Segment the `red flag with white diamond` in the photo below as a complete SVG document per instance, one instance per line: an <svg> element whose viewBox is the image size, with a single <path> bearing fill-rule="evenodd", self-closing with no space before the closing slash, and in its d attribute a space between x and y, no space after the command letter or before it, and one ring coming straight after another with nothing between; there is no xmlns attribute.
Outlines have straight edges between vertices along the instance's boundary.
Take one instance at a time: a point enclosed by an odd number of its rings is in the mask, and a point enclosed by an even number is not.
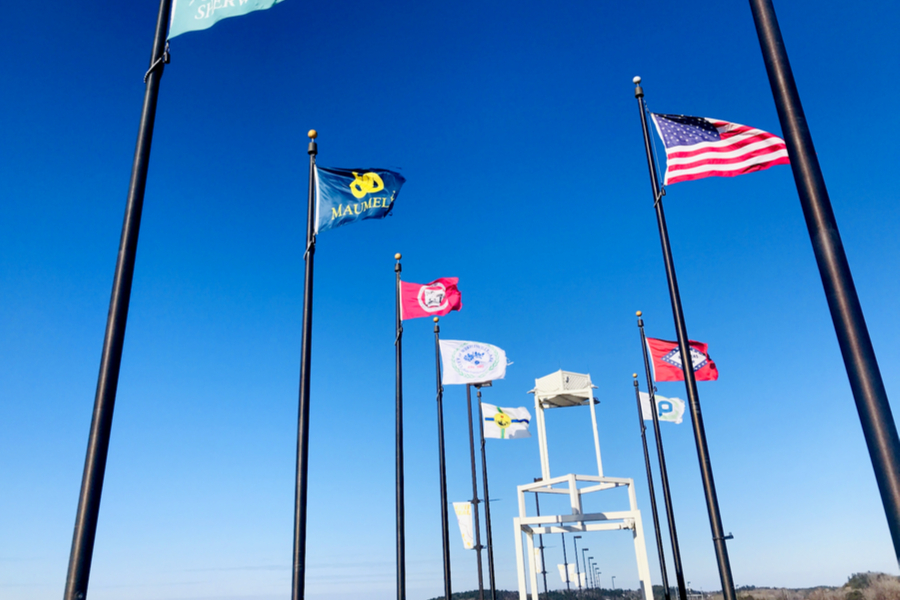
<svg viewBox="0 0 900 600"><path fill-rule="evenodd" d="M647 337L647 343L652 359L653 372L655 381L684 381L683 366L678 342L656 339ZM691 351L691 358L696 381L713 381L718 379L718 371L715 364L709 356L707 344L691 340L689 344Z"/></svg>

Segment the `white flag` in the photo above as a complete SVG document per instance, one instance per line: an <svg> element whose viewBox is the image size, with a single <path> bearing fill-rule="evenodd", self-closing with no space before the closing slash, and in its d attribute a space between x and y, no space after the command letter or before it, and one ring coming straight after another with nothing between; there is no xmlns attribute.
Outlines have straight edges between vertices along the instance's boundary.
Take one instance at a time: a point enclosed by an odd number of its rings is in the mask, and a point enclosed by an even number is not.
<svg viewBox="0 0 900 600"><path fill-rule="evenodd" d="M563 583L570 582L575 584L576 578L575 564L570 564L566 565L562 564L558 564L558 569Z"/></svg>
<svg viewBox="0 0 900 600"><path fill-rule="evenodd" d="M503 408L487 403L481 403L484 425L484 438L513 439L532 437L527 428L532 417L526 407L512 408Z"/></svg>
<svg viewBox="0 0 900 600"><path fill-rule="evenodd" d="M534 567L534 573L542 573L543 571L541 549L539 548L535 548L533 553Z"/></svg>
<svg viewBox="0 0 900 600"><path fill-rule="evenodd" d="M465 549L474 549L472 502L454 502L453 505L459 525Z"/></svg>
<svg viewBox="0 0 900 600"><path fill-rule="evenodd" d="M492 345L478 342L451 340L440 340L440 350L442 361L442 384L470 384L483 383L504 378L507 364L506 353L501 349Z"/></svg>
<svg viewBox="0 0 900 600"><path fill-rule="evenodd" d="M666 398L658 395L654 395L656 403L658 420L665 422L672 422L679 425L682 421L685 410L685 404L683 400L676 398ZM640 392L641 409L644 420L652 420L653 418L650 406L650 398L648 393Z"/></svg>

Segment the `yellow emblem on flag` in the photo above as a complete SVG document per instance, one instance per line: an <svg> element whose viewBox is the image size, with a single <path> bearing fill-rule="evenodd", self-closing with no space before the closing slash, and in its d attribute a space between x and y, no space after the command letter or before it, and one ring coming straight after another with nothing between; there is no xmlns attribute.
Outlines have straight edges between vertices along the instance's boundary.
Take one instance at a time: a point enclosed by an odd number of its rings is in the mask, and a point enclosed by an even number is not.
<svg viewBox="0 0 900 600"><path fill-rule="evenodd" d="M366 173L360 176L357 172L353 172L355 179L349 186L352 194L358 199L362 198L367 194L377 192L384 189L384 184L382 179L377 173L371 172Z"/></svg>
<svg viewBox="0 0 900 600"><path fill-rule="evenodd" d="M499 413L494 415L493 419L496 425L502 429L508 428L512 423L511 419L507 414L503 413Z"/></svg>

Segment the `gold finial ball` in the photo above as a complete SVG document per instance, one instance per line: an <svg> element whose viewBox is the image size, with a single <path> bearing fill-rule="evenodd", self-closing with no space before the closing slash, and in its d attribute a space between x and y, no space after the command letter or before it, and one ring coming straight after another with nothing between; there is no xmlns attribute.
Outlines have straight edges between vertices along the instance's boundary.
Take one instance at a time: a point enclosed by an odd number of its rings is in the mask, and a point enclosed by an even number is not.
<svg viewBox="0 0 900 600"><path fill-rule="evenodd" d="M439 318L438 317L434 317L433 320L436 324L437 323L439 322Z"/></svg>
<svg viewBox="0 0 900 600"><path fill-rule="evenodd" d="M396 260L400 260L402 257L401 253L396 253L394 256L394 257Z"/></svg>
<svg viewBox="0 0 900 600"><path fill-rule="evenodd" d="M637 311L636 314L637 317L641 317L642 315L642 311Z"/></svg>
<svg viewBox="0 0 900 600"><path fill-rule="evenodd" d="M638 377L637 373L633 373L633 378L637 379L636 378Z"/></svg>
<svg viewBox="0 0 900 600"><path fill-rule="evenodd" d="M311 139L316 139L318 135L317 131L313 129L310 129L308 133L308 137Z"/></svg>

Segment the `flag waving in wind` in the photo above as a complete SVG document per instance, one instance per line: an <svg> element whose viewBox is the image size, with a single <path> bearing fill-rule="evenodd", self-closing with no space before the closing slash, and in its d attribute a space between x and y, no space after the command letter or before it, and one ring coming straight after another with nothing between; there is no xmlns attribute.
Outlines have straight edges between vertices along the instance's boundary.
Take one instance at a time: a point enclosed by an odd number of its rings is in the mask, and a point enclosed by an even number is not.
<svg viewBox="0 0 900 600"><path fill-rule="evenodd" d="M655 394L654 398L657 409L657 417L660 422L670 422L678 424L682 422L685 409L685 405L684 401L678 398L668 398ZM639 392L642 416L644 420L653 420L652 410L650 406L650 395L645 392Z"/></svg>
<svg viewBox="0 0 900 600"><path fill-rule="evenodd" d="M385 169L350 169L328 168L315 166L316 207L315 234L350 223L366 219L382 219L391 212L395 198L406 180L398 173Z"/></svg>
<svg viewBox="0 0 900 600"><path fill-rule="evenodd" d="M484 425L484 438L516 439L532 437L527 429L531 419L529 411L525 407L513 408L503 408L487 403L481 403Z"/></svg>
<svg viewBox="0 0 900 600"><path fill-rule="evenodd" d="M789 164L786 146L782 139L770 133L757 129L716 119L681 115L651 114L658 133L662 139L666 150L667 162L664 185L684 181L714 176L730 177L761 170L780 164Z"/></svg>
<svg viewBox="0 0 900 600"><path fill-rule="evenodd" d="M168 36L168 40L186 32L207 29L220 20L225 18L247 14L254 11L267 9L284 0L172 0L171 18Z"/></svg>
<svg viewBox="0 0 900 600"><path fill-rule="evenodd" d="M435 316L443 316L454 310L458 311L462 308L461 295L457 288L458 278L441 278L424 285L400 281L401 299L401 319Z"/></svg>
<svg viewBox="0 0 900 600"><path fill-rule="evenodd" d="M440 340L439 344L442 366L442 384L470 384L483 383L504 378L507 364L506 353L501 349L492 345L478 342L451 340Z"/></svg>
<svg viewBox="0 0 900 600"><path fill-rule="evenodd" d="M655 381L684 381L682 358L678 342L656 339L647 337L647 345L652 358L653 376ZM707 344L690 340L691 359L696 381L703 381L718 380L718 372L715 364L709 356Z"/></svg>

